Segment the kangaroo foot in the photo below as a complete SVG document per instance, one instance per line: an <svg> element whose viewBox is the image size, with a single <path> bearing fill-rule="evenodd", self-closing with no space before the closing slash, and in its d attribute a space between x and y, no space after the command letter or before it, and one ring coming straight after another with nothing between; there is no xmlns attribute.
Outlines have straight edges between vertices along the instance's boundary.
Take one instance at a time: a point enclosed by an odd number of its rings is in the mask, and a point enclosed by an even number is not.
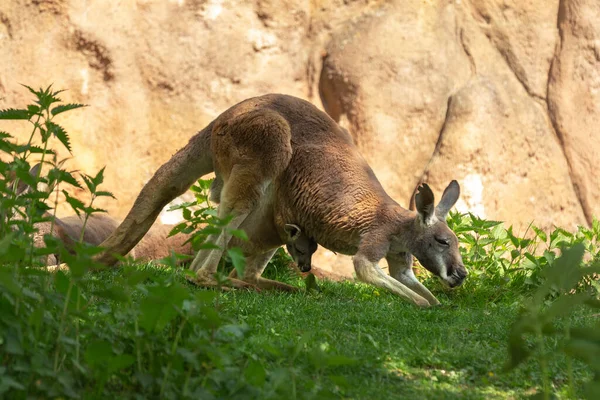
<svg viewBox="0 0 600 400"><path fill-rule="evenodd" d="M299 288L277 281L272 280L264 278L259 278L257 281L253 281L252 284L257 285L260 289L271 290L277 290L291 292L295 292L299 291Z"/></svg>
<svg viewBox="0 0 600 400"><path fill-rule="evenodd" d="M229 290L232 288L243 288L252 289L260 291L260 288L255 285L251 283L245 282L238 279L232 278L228 278L225 282L219 283L214 277L199 273L195 276L186 276L187 280L197 286L213 288L215 287L219 287L224 290Z"/></svg>

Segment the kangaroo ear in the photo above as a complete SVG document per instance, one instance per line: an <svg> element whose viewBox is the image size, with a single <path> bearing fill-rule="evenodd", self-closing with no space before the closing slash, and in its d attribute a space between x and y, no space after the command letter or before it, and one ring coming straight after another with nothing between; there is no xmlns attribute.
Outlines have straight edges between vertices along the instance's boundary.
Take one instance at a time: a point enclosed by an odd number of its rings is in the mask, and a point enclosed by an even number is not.
<svg viewBox="0 0 600 400"><path fill-rule="evenodd" d="M436 213L439 219L445 219L450 209L454 206L458 199L460 195L460 187L457 181L453 179L444 191L441 199L439 203L436 208Z"/></svg>
<svg viewBox="0 0 600 400"><path fill-rule="evenodd" d="M290 243L296 241L299 237L301 233L301 228L294 224L287 224L283 227L287 235L287 241Z"/></svg>
<svg viewBox="0 0 600 400"><path fill-rule="evenodd" d="M415 197L415 202L416 208L421 219L424 224L429 225L433 216L435 211L434 200L434 195L428 184L424 184L419 187L417 193Z"/></svg>

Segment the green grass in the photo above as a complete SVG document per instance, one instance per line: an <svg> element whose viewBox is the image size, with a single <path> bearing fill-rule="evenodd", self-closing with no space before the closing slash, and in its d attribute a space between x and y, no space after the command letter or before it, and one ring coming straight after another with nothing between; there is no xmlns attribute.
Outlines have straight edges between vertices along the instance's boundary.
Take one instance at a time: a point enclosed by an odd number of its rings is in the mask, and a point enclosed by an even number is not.
<svg viewBox="0 0 600 400"><path fill-rule="evenodd" d="M308 334L304 349L321 346L331 352L356 359L358 364L323 372L314 369L306 356L295 359L291 357L276 358L268 363L272 369L282 365L297 368L297 386L300 391L307 390L311 382L318 382L321 376L331 374L343 376L347 384L343 391L344 397L357 399L380 398L461 398L483 399L521 397L539 385L534 368L522 368L506 374L501 371L508 357L507 346L508 328L518 313L515 304L475 302L470 298L478 294L462 292L448 296L444 293L435 293L444 302L442 306L423 310L410 305L394 296L363 284L326 282L322 284L322 294L291 294L235 292L223 295L222 312L242 320L252 327L252 336L244 345L251 351L259 351L263 343L268 342L277 347L293 349ZM591 313L580 313L571 318L574 325L589 319ZM552 367L557 376L561 376L561 366L560 361ZM577 372L586 375L582 365Z"/></svg>
<svg viewBox="0 0 600 400"><path fill-rule="evenodd" d="M236 346L246 358L257 361L265 371L267 380L284 379L288 395L298 398L399 399L404 398L435 399L490 399L521 398L538 392L540 384L537 362L531 362L511 372L501 371L508 358L507 343L509 327L516 317L521 294L498 302L486 302L488 291L472 291L466 287L451 291L442 290L441 285L434 285L434 293L444 304L430 309L420 309L384 291L360 283L322 281L320 285L321 292L278 293L241 290L222 292L198 288L185 284L190 293L215 293L217 308L222 317L247 325L249 330L244 338L236 340ZM564 357L557 357L550 366L555 392L564 392L566 366ZM571 325L587 324L593 317L590 311L578 311L570 317ZM303 288L303 282L280 269L276 272L272 270L267 273ZM583 364L575 363L575 371L579 382L590 377ZM95 278L104 282L117 278L119 272L103 272ZM172 272L155 270L156 275L168 276ZM182 348L190 347L191 343L179 342Z"/></svg>

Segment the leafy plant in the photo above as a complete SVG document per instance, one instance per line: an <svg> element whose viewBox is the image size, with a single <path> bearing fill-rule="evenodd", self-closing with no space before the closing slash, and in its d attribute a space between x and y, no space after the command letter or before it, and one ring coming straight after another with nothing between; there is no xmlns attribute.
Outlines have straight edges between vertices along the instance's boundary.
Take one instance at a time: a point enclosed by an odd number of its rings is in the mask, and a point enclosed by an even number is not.
<svg viewBox="0 0 600 400"><path fill-rule="evenodd" d="M449 225L457 235L463 260L469 271L470 275L458 292L471 292L476 288L483 297L487 296L486 301L494 302L503 300L505 296L514 297L514 292L526 294L538 287L544 280L543 271L553 266L560 248L572 246L580 242L591 257L589 262L597 260L600 241L600 223L595 219L591 229L580 226L574 234L559 228L548 234L531 224L522 235L514 234L513 226L506 228L503 222L482 219L470 213L464 214L451 212L448 219ZM582 280L581 285L596 286L596 282L589 277ZM436 284L429 277L431 286Z"/></svg>
<svg viewBox="0 0 600 400"><path fill-rule="evenodd" d="M543 381L543 390L539 397L549 399L551 394L550 379L547 368L548 360L552 355L546 350L546 339L560 340L562 344L552 348L564 353L568 358L568 378L571 396L575 395L574 380L571 357L578 358L587 364L594 372L594 379L587 384L587 398L596 399L600 394L600 324L581 327L572 327L564 317L571 315L579 306L585 306L596 310L600 309L600 301L597 297L597 293L589 287L584 291L578 291L578 285L582 280L587 279L600 272L600 263L590 267L582 267L585 246L581 243L577 243L565 249L560 257L556 259L552 266L543 270L541 274L544 280L524 306L519 316L512 326L509 339L510 360L506 368L512 369L524 362L529 358L534 357L538 359Z"/></svg>
<svg viewBox="0 0 600 400"><path fill-rule="evenodd" d="M201 179L189 189L195 196L195 200L191 202L185 202L170 207L168 211L181 210L184 220L178 224L171 230L170 235L174 235L181 232L190 235L190 241L194 250L207 249L219 249L219 246L207 240L210 235L218 235L224 231L235 237L245 240L248 239L244 231L239 229L233 229L228 226L233 216L227 216L223 218L219 217L216 209L211 203L209 199L209 191L213 180L205 180ZM245 259L242 251L238 248L227 248L225 252L228 261L232 263L239 276L243 276L245 265ZM220 276L220 281L225 281L227 276Z"/></svg>

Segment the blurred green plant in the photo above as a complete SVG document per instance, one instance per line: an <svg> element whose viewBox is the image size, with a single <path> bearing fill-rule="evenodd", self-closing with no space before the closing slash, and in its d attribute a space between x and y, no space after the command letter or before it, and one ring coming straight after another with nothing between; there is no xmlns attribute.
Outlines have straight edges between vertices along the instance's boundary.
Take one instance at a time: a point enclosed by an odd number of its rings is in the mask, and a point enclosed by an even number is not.
<svg viewBox="0 0 600 400"><path fill-rule="evenodd" d="M519 316L512 326L509 337L509 349L510 357L507 367L508 371L532 358L537 358L542 375L543 391L538 394L537 398L550 399L553 394L547 367L549 358L555 356L558 351L567 355L568 384L570 397L575 398L575 382L571 358L576 358L586 363L594 373L594 379L586 384L586 396L590 399L600 398L600 323L575 327L570 326L568 316L583 306L598 310L600 306L597 290L586 283L600 272L600 264L594 261L592 266L582 267L585 248L584 243L576 243L570 247L564 249L561 256L554 260L551 266L544 269L540 274L543 281L528 300L524 304ZM548 340L560 344L547 345Z"/></svg>

